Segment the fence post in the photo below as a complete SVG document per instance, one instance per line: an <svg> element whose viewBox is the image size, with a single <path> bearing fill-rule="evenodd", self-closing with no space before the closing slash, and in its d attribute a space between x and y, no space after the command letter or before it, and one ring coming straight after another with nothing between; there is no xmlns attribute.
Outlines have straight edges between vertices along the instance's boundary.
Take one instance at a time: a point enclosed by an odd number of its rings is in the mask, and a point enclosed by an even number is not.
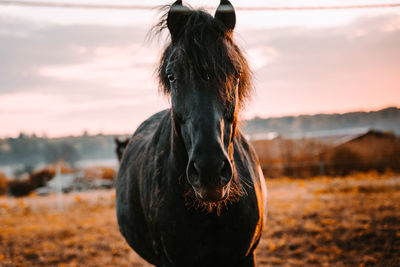
<svg viewBox="0 0 400 267"><path fill-rule="evenodd" d="M324 170L324 166L325 168L324 164L325 165L323 161L320 160L319 163L319 171L321 176L324 176L325 175Z"/></svg>
<svg viewBox="0 0 400 267"><path fill-rule="evenodd" d="M62 211L63 209L62 191L62 179L61 168L60 164L57 164L56 167L56 178L58 178L57 189L57 206L59 211Z"/></svg>

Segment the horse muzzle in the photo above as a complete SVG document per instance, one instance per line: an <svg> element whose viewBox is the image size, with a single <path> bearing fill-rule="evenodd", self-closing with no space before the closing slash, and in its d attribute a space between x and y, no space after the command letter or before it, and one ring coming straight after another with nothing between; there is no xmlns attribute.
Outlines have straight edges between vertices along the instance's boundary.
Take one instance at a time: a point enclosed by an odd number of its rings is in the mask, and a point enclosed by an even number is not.
<svg viewBox="0 0 400 267"><path fill-rule="evenodd" d="M225 200L228 197L230 188L230 182L224 186L219 186L209 187L211 186L205 187L198 187L200 188L193 187L193 189L195 193L197 199L204 202L217 202Z"/></svg>
<svg viewBox="0 0 400 267"><path fill-rule="evenodd" d="M230 183L233 174L231 162L225 157L219 160L216 160L210 156L205 160L190 160L187 169L187 177L190 184L194 190L197 198L202 201L209 202L216 202L224 200L229 194Z"/></svg>

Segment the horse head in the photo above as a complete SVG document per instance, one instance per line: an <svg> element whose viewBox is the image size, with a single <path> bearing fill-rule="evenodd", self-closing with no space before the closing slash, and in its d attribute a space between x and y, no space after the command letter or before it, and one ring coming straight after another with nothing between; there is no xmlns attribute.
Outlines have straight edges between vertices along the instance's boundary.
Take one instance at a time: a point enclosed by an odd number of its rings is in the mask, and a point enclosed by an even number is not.
<svg viewBox="0 0 400 267"><path fill-rule="evenodd" d="M125 138L125 140L121 140L117 137L115 137L114 140L116 145L115 150L116 153L118 158L119 162L121 162L122 157L126 147L129 142L129 138Z"/></svg>
<svg viewBox="0 0 400 267"><path fill-rule="evenodd" d="M233 163L233 143L237 126L238 111L249 91L250 72L247 62L233 40L233 32L235 25L235 11L230 2L222 0L214 17L205 12L194 10L182 5L182 1L176 1L169 9L166 20L166 26L170 32L171 42L163 54L159 70L160 83L164 91L171 96L173 129L175 133L181 140L187 154L186 177L198 200L206 202L218 202L227 198L231 189L232 179L235 174L235 167Z"/></svg>

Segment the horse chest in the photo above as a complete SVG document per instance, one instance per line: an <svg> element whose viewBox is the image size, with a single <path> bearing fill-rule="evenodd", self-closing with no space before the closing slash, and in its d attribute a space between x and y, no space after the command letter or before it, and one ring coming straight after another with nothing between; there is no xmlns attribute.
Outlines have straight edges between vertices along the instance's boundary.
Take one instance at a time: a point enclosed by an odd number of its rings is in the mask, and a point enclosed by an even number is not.
<svg viewBox="0 0 400 267"><path fill-rule="evenodd" d="M258 216L250 214L246 211L242 210L239 204L231 210L220 216L211 216L208 218L195 218L183 210L176 209L167 213L159 213L164 218L159 220L159 225L160 241L159 248L168 260L178 266L214 266L216 259L222 259L225 265L230 259L234 262L239 258L245 256L249 248L254 237L254 233L259 220Z"/></svg>

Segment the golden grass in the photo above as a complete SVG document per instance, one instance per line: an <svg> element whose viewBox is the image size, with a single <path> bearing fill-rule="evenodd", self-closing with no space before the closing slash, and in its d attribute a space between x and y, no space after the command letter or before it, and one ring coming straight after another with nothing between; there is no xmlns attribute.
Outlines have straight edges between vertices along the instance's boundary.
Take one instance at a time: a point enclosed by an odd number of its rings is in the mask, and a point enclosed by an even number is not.
<svg viewBox="0 0 400 267"><path fill-rule="evenodd" d="M0 172L0 195L4 195L7 191L7 179L5 175L4 174Z"/></svg>
<svg viewBox="0 0 400 267"><path fill-rule="evenodd" d="M305 180L286 178L268 180L269 194L269 214L262 240L256 253L257 266L399 266L400 248L400 177L388 175L383 177L373 173L355 175L344 178L321 177ZM60 213L55 207L55 196L40 197L34 196L20 199L0 198L0 266L150 266L134 253L125 242L119 233L115 216L113 190L64 195L65 207Z"/></svg>
<svg viewBox="0 0 400 267"><path fill-rule="evenodd" d="M97 167L92 167L85 169L84 174L84 178L88 180L99 179L104 179L111 180L115 179L116 175L116 171L114 168L110 167L95 166Z"/></svg>

